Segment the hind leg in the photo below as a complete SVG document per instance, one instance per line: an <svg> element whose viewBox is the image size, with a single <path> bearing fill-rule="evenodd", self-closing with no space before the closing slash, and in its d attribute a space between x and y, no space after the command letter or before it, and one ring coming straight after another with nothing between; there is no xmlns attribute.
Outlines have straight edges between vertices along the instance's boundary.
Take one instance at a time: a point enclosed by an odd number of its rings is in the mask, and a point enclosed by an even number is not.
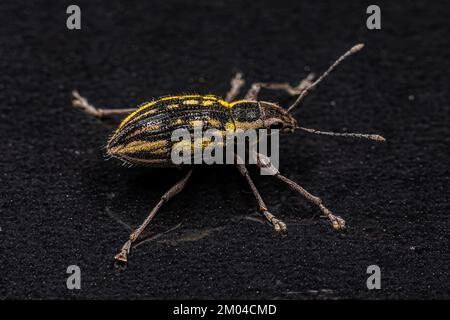
<svg viewBox="0 0 450 320"><path fill-rule="evenodd" d="M132 245L138 238L147 226L152 220L161 207L161 206L183 190L192 172L191 168L186 175L164 194L156 205L141 225L130 234L129 239L123 246L118 254L115 256L115 260L119 263L127 264L128 256Z"/></svg>
<svg viewBox="0 0 450 320"><path fill-rule="evenodd" d="M92 116L99 118L103 118L115 115L127 114L135 110L135 108L125 109L105 109L97 108L90 104L87 99L79 94L75 89L72 93L73 98L72 103L73 106L79 109Z"/></svg>
<svg viewBox="0 0 450 320"><path fill-rule="evenodd" d="M286 92L292 96L299 95L303 91L310 85L311 85L314 78L314 74L310 73L305 79L301 80L297 86L293 87L288 83L267 83L261 82L253 83L251 87L247 93L244 99L248 100L252 100L254 101L258 100L258 96L261 89L264 88L270 90L282 90Z"/></svg>

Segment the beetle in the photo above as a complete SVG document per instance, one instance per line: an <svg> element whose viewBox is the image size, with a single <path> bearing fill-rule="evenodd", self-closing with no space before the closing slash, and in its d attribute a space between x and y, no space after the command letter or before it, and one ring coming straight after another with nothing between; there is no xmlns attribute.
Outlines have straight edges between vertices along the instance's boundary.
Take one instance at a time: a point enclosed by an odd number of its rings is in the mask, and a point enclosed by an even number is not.
<svg viewBox="0 0 450 320"><path fill-rule="evenodd" d="M382 136L375 134L345 133L326 132L299 126L293 112L308 93L313 89L344 59L362 49L364 44L357 44L341 56L317 79L311 74L294 87L287 83L253 83L243 100L235 100L245 82L239 72L231 81L231 88L224 99L213 95L181 95L164 97L144 103L136 108L128 109L106 109L96 108L77 92L73 90L73 106L95 117L102 118L115 115L128 114L108 141L107 154L129 164L151 166L172 166L171 151L174 145L170 138L171 134L178 128L187 128L191 133L198 121L202 122L204 128L212 128L222 132L244 128L261 129L279 129L286 134L299 130L315 134L361 138L377 141L386 141ZM272 170L272 175L317 206L323 215L327 217L334 229L343 231L346 222L325 206L320 198L310 193L297 183L282 175L266 156L257 153L257 165L261 168ZM140 226L131 233L129 238L115 257L116 262L126 264L131 247L154 217L163 204L180 192L185 186L192 172L192 166L181 180L165 193ZM259 210L279 233L286 233L287 225L270 212L250 176L245 164L237 163L237 168L247 181L257 202ZM257 100L261 88L272 90L282 90L293 96L298 96L295 102L286 109L275 103Z"/></svg>

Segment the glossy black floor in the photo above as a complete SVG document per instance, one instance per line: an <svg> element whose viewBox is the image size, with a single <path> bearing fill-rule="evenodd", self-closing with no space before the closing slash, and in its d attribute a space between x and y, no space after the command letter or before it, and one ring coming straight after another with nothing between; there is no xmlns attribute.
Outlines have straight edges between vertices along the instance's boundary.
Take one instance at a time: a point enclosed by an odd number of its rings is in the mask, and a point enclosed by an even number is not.
<svg viewBox="0 0 450 320"><path fill-rule="evenodd" d="M443 2L414 1L415 5L379 1L382 12L382 30L370 31L365 26L369 2L265 1L177 1L76 1L82 11L82 30L69 32L66 27L68 1L1 1L0 95L2 151L0 159L0 253L0 298L216 298L323 299L348 298L449 298L448 246L450 110L449 97L448 9ZM112 259L128 236L130 226L137 226L163 193L184 173L178 170L125 168L116 161L104 161L104 144L118 121L96 121L71 108L70 91L76 88L98 107L130 107L156 96L189 92L226 94L231 76L240 69L248 83L256 81L286 81L295 84L310 71L322 72L330 62L358 41L366 44L365 49L341 65L309 98L297 112L301 125L325 130L382 133L389 141L384 144L316 136L300 132L282 138L280 170L325 201L326 205L347 220L348 230L344 235L334 231L325 220L319 218L319 210L270 177L262 177L254 167L251 172L271 211L288 224L289 234L281 238L266 224L258 222L255 202L245 182L233 166L197 168L185 191L163 208L146 234L151 237L132 251L128 268L123 274L114 271ZM381 267L382 289L369 291L366 286L366 267L375 264ZM81 269L81 290L66 289L67 266L78 265ZM293 99L279 93L264 91L263 98L287 106ZM151 236L173 229L157 238Z"/></svg>

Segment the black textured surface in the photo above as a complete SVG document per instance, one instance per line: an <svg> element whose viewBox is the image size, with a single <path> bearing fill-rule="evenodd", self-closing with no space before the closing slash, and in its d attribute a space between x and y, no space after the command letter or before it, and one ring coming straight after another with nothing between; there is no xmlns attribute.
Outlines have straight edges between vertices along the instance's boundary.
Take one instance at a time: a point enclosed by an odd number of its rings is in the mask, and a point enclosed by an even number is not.
<svg viewBox="0 0 450 320"><path fill-rule="evenodd" d="M351 3L306 1L283 2L185 1L126 1L76 1L82 8L82 31L67 31L65 9L70 2L1 1L0 133L2 138L0 208L0 298L255 298L286 299L309 298L450 298L448 262L449 163L449 91L448 11L444 2L401 3L382 2L382 31L368 31L365 26L367 1ZM299 133L285 137L281 152L281 171L324 200L331 209L348 220L348 233L338 235L318 214L318 210L270 177L262 177L252 168L253 176L272 212L288 222L288 237L277 236L269 226L247 218L257 216L253 198L245 182L233 167L207 167L196 171L185 192L163 208L146 234L153 235L181 224L177 229L132 250L130 266L123 274L113 271L113 257L130 233L121 222L136 227L166 189L182 175L178 170L125 169L115 161L104 161L102 148L117 122L95 120L71 108L69 92L76 87L97 106L130 107L158 95L188 92L225 94L234 71L242 70L248 83L255 81L288 81L294 84L308 73L306 66L319 73L337 56L357 42L366 42L366 49L343 64L310 97L298 113L302 125L328 130L382 133L389 141L384 144L328 138ZM376 263L382 268L382 290L366 290L366 267ZM66 290L66 266L76 264L82 269L82 290ZM282 94L265 92L262 97L288 105L292 100Z"/></svg>

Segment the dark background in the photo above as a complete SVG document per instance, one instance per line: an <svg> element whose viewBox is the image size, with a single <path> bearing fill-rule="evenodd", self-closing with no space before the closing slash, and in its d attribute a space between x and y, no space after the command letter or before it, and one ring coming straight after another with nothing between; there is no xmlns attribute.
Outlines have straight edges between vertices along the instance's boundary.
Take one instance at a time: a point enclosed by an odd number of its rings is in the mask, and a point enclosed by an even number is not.
<svg viewBox="0 0 450 320"><path fill-rule="evenodd" d="M2 149L0 160L0 298L267 298L271 299L336 298L450 298L448 233L449 189L449 53L448 9L444 2L416 1L412 4L377 1L382 11L382 30L370 31L365 27L369 2L275 1L177 1L2 1L0 5L0 106ZM301 125L326 130L381 133L389 140L385 144L316 136L300 132L282 138L280 170L323 199L326 205L347 220L348 233L338 234L319 215L319 210L270 177L262 177L254 167L251 171L271 211L288 223L289 235L281 238L268 225L258 222L255 201L244 180L233 166L197 168L185 191L162 209L146 233L151 239L133 249L127 271L118 274L113 267L113 258L130 233L129 226L137 227L162 194L184 173L175 169L126 169L117 161L104 161L104 146L117 121L99 121L71 108L70 91L76 88L94 104L103 107L130 107L160 95L189 92L226 94L232 74L241 69L248 84L255 81L286 81L295 84L311 71L322 72L330 62L357 42L365 42L366 48L339 67L309 98L298 112ZM82 31L69 31L66 27L66 7L75 2L82 10ZM366 268L374 263L382 267L382 290L366 289ZM66 287L66 266L79 265L82 273L82 290L69 291ZM294 100L282 93L264 91L263 98L286 106ZM172 232L151 237L177 226Z"/></svg>

